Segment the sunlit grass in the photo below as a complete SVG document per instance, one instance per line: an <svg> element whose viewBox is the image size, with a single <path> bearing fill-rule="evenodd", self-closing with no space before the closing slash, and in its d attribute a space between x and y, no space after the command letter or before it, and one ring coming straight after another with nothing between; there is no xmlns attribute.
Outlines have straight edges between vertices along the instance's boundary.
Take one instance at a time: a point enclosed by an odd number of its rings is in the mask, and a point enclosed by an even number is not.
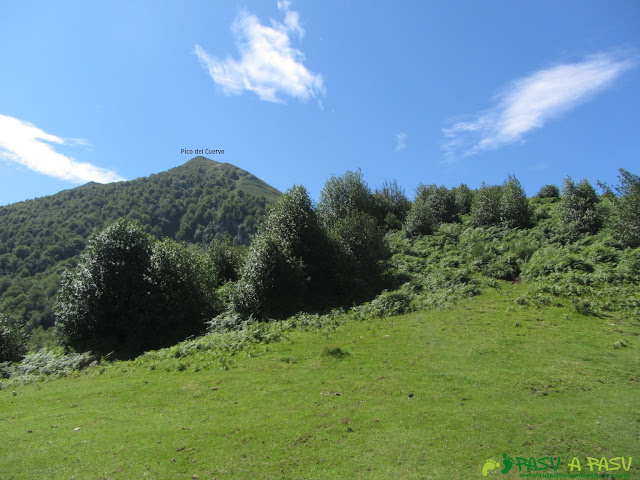
<svg viewBox="0 0 640 480"><path fill-rule="evenodd" d="M91 369L74 377L0 390L0 479L282 478L455 479L482 478L481 468L487 459L501 460L503 452L513 457L560 457L564 471L571 458L630 456L636 455L640 429L638 322L621 316L601 318L578 314L572 307L519 305L515 300L526 293L527 286L504 283L480 296L462 301L456 307L368 321L349 320L336 328L291 332L278 342L247 347L221 361L222 356L206 350L193 350L184 358L160 354ZM516 477L515 470L506 475L491 471L493 476Z"/></svg>

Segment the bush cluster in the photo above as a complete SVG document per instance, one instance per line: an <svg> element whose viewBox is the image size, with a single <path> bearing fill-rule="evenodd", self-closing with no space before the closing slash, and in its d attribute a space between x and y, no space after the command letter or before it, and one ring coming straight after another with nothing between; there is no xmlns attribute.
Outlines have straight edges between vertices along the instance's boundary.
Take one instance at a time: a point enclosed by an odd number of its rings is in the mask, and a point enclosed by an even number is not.
<svg viewBox="0 0 640 480"><path fill-rule="evenodd" d="M374 216L376 205L373 195L359 173L349 172L340 177L332 177L323 190L320 204L316 210L304 186L295 186L285 193L272 209L249 250L232 295L232 309L245 316L253 315L259 318L284 317L309 308L321 308L369 293L375 286L381 271L379 263L386 255L383 233Z"/></svg>
<svg viewBox="0 0 640 480"><path fill-rule="evenodd" d="M471 211L473 222L476 226L488 226L501 225L508 228L522 228L530 226L531 220L531 209L524 191L515 176L509 176L503 185L491 186L485 184L474 194Z"/></svg>
<svg viewBox="0 0 640 480"><path fill-rule="evenodd" d="M76 268L65 275L58 298L56 327L64 344L80 351L90 350L100 354L115 352L134 354L171 344L203 330L205 321L210 319L216 311L211 282L205 258L190 251L186 246L170 240L160 242L145 232L141 224L122 218L91 239Z"/></svg>

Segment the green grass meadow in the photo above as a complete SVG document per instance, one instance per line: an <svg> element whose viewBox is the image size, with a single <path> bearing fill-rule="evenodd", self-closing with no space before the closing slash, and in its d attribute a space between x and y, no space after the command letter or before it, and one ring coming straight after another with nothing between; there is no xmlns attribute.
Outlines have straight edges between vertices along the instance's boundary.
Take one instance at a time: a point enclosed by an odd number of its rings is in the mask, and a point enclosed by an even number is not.
<svg viewBox="0 0 640 480"><path fill-rule="evenodd" d="M603 478L640 477L640 381L639 322L622 316L597 317L578 314L569 304L539 307L518 304L516 300L526 292L528 285L500 282L498 287L448 308L368 321L349 320L335 328L293 332L280 342L248 346L225 360L210 361L211 352L197 352L181 359L144 357L133 361L99 365L67 378L10 387L0 391L0 479L360 479L481 479L485 460L502 461L502 454L525 458L560 457L560 472L569 473L568 462L578 456L586 473L586 458L634 457L630 471L613 471ZM508 474L490 470L486 478L519 478L519 470L515 466Z"/></svg>

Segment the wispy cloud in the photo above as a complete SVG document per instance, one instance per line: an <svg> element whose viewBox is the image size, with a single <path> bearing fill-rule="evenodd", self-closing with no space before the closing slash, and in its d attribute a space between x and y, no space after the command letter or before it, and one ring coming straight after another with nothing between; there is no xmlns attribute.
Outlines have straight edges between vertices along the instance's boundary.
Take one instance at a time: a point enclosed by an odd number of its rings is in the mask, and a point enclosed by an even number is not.
<svg viewBox="0 0 640 480"><path fill-rule="evenodd" d="M407 147L407 140L408 136L405 132L401 132L395 135L396 144L395 149L396 152L403 150Z"/></svg>
<svg viewBox="0 0 640 480"><path fill-rule="evenodd" d="M64 146L91 146L85 139L63 139L45 132L34 125L9 116L0 115L0 158L23 165L30 169L39 173L76 183L84 183L90 181L102 183L124 180L125 179L113 171L97 167L91 164L77 161L56 151L53 144Z"/></svg>
<svg viewBox="0 0 640 480"><path fill-rule="evenodd" d="M302 38L304 31L300 24L298 12L290 10L290 1L282 0L276 2L279 9L284 12L284 23L271 20L271 26L262 25L257 17L245 11L241 12L232 25L232 29L240 56L239 60L228 57L224 61L210 55L199 45L195 44L195 53L215 83L221 86L226 95L241 94L244 90L256 93L262 101L281 102L280 95L287 95L305 101L311 98L318 99L326 93L322 75L310 72L303 64L304 54L291 46L292 37Z"/></svg>
<svg viewBox="0 0 640 480"><path fill-rule="evenodd" d="M582 62L561 64L537 71L526 77L516 80L495 97L496 106L475 116L471 120L458 122L448 128L442 129L446 139L443 145L444 161L449 162L484 151L496 149L504 145L523 140L525 134L544 125L547 121L579 105L609 86L625 71L635 65L635 58L608 53L600 53L586 57Z"/></svg>

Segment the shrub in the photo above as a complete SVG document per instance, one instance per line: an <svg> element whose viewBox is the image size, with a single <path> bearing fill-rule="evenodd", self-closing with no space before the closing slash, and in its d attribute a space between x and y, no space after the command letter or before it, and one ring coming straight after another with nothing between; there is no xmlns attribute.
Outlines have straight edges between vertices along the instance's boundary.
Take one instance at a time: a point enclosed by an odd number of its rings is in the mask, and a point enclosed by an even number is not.
<svg viewBox="0 0 640 480"><path fill-rule="evenodd" d="M166 238L163 242L155 242L152 249L149 274L153 287L154 305L152 330L145 334L151 341L152 348L170 345L186 338L191 335L201 333L204 328L204 322L216 314L217 307L214 295L215 277L210 275L211 269L206 256L192 252L185 245Z"/></svg>
<svg viewBox="0 0 640 480"><path fill-rule="evenodd" d="M338 295L343 298L352 298L367 294L377 286L382 270L380 262L389 256L382 231L377 227L375 219L371 216L362 212L357 212L338 221L331 230L331 237L336 246L337 262L335 268L337 280Z"/></svg>
<svg viewBox="0 0 640 480"><path fill-rule="evenodd" d="M228 237L214 238L207 248L210 265L210 274L213 278L216 286L219 286L225 283L235 281L239 278L239 273L242 261L242 256L240 252L240 247L236 246L231 237L227 236Z"/></svg>
<svg viewBox="0 0 640 480"><path fill-rule="evenodd" d="M484 226L499 225L501 218L501 201L502 187L498 186L490 186L483 183L480 189L474 194L471 212L473 224L477 226Z"/></svg>
<svg viewBox="0 0 640 480"><path fill-rule="evenodd" d="M75 371L80 370L90 365L94 360L88 353L65 355L58 346L58 349L48 350L44 349L27 355L20 363L15 364L11 370L11 377L15 380L22 376L22 383L28 383L29 381L41 376L59 377L68 375Z"/></svg>
<svg viewBox="0 0 640 480"><path fill-rule="evenodd" d="M575 235L584 233L593 234L597 232L600 227L602 222L598 210L598 197L594 189L587 180L583 180L576 185L568 176L565 180L560 204L562 225L564 229L571 234Z"/></svg>
<svg viewBox="0 0 640 480"><path fill-rule="evenodd" d="M619 184L616 189L619 195L614 201L613 229L616 236L624 245L634 248L640 246L640 177L629 172L623 169L619 169Z"/></svg>
<svg viewBox="0 0 640 480"><path fill-rule="evenodd" d="M525 227L529 226L531 219L531 210L524 191L519 182L515 176L510 176L501 189L500 204L500 221L502 225L508 228Z"/></svg>
<svg viewBox="0 0 640 480"><path fill-rule="evenodd" d="M397 290L393 291L384 291L374 299L369 302L353 307L351 311L359 318L364 319L385 317L403 314L411 310L411 303L415 295L405 290Z"/></svg>
<svg viewBox="0 0 640 480"><path fill-rule="evenodd" d="M208 325L207 330L210 332L217 332L221 333L234 330L241 330L254 321L252 317L247 320L240 315L234 312L226 312L213 318L211 321L207 322Z"/></svg>
<svg viewBox="0 0 640 480"><path fill-rule="evenodd" d="M452 189L454 193L456 209L457 214L460 216L469 214L471 210L473 198L473 193L466 184L460 184L459 186Z"/></svg>
<svg viewBox="0 0 640 480"><path fill-rule="evenodd" d="M593 272L595 268L593 264L579 254L565 247L560 247L551 245L539 249L533 254L531 258L524 267L522 272L525 279L536 279L545 277L555 273L566 273L576 271L580 271L588 273Z"/></svg>
<svg viewBox="0 0 640 480"><path fill-rule="evenodd" d="M408 236L413 236L428 235L432 234L436 226L436 219L426 199L418 196L414 201L408 214L404 225L404 229Z"/></svg>
<svg viewBox="0 0 640 480"><path fill-rule="evenodd" d="M184 247L172 241L158 242L145 232L143 226L136 222L122 218L91 239L75 270L65 272L57 303L57 330L64 344L80 351L90 350L100 354L112 352L129 355L173 343L198 332L204 327L204 320L214 313L211 294L212 288L206 281L204 264Z"/></svg>
<svg viewBox="0 0 640 480"><path fill-rule="evenodd" d="M520 267L516 256L511 253L507 253L495 257L482 267L481 270L483 274L491 278L506 280L514 280L520 274Z"/></svg>
<svg viewBox="0 0 640 480"><path fill-rule="evenodd" d="M402 228L402 224L405 220L408 213L411 207L411 203L405 194L404 190L399 186L396 180L391 181L385 181L381 189L376 189L375 196L378 205L377 209L381 212L377 215L383 219L384 225L387 230L398 230Z"/></svg>
<svg viewBox="0 0 640 480"><path fill-rule="evenodd" d="M555 185L552 184L541 187L536 196L538 198L559 198L560 194L559 188Z"/></svg>
<svg viewBox="0 0 640 480"><path fill-rule="evenodd" d="M266 233L258 233L251 246L241 271L240 278L235 285L232 295L231 303L234 310L246 316L253 315L261 318L282 316L301 308L306 286L304 272L305 266L301 260L293 257L290 251L284 249L280 239Z"/></svg>
<svg viewBox="0 0 640 480"><path fill-rule="evenodd" d="M640 247L630 250L632 249L626 249L622 254L619 262L616 268L617 273L623 281L634 283L640 283Z"/></svg>
<svg viewBox="0 0 640 480"><path fill-rule="evenodd" d="M576 298L572 300L572 306L575 311L583 315L595 315L596 313L593 308L593 306L590 301L585 299Z"/></svg>
<svg viewBox="0 0 640 480"><path fill-rule="evenodd" d="M324 224L330 229L340 218L345 218L355 212L363 212L376 217L376 204L372 193L366 182L364 181L362 172L359 170L356 172L348 171L339 177L333 176L326 182L320 196L320 200L318 206L318 213Z"/></svg>
<svg viewBox="0 0 640 480"><path fill-rule="evenodd" d="M323 300L330 286L333 275L332 248L325 229L321 225L306 189L300 186L294 186L283 195L273 207L249 250L232 296L232 305L234 310L245 315L252 314L260 318L285 316L301 309L308 303ZM312 298L312 291L322 298Z"/></svg>
<svg viewBox="0 0 640 480"><path fill-rule="evenodd" d="M0 362L12 362L20 360L26 352L26 336L24 333L24 329L20 326L18 321L6 317L0 312Z"/></svg>

